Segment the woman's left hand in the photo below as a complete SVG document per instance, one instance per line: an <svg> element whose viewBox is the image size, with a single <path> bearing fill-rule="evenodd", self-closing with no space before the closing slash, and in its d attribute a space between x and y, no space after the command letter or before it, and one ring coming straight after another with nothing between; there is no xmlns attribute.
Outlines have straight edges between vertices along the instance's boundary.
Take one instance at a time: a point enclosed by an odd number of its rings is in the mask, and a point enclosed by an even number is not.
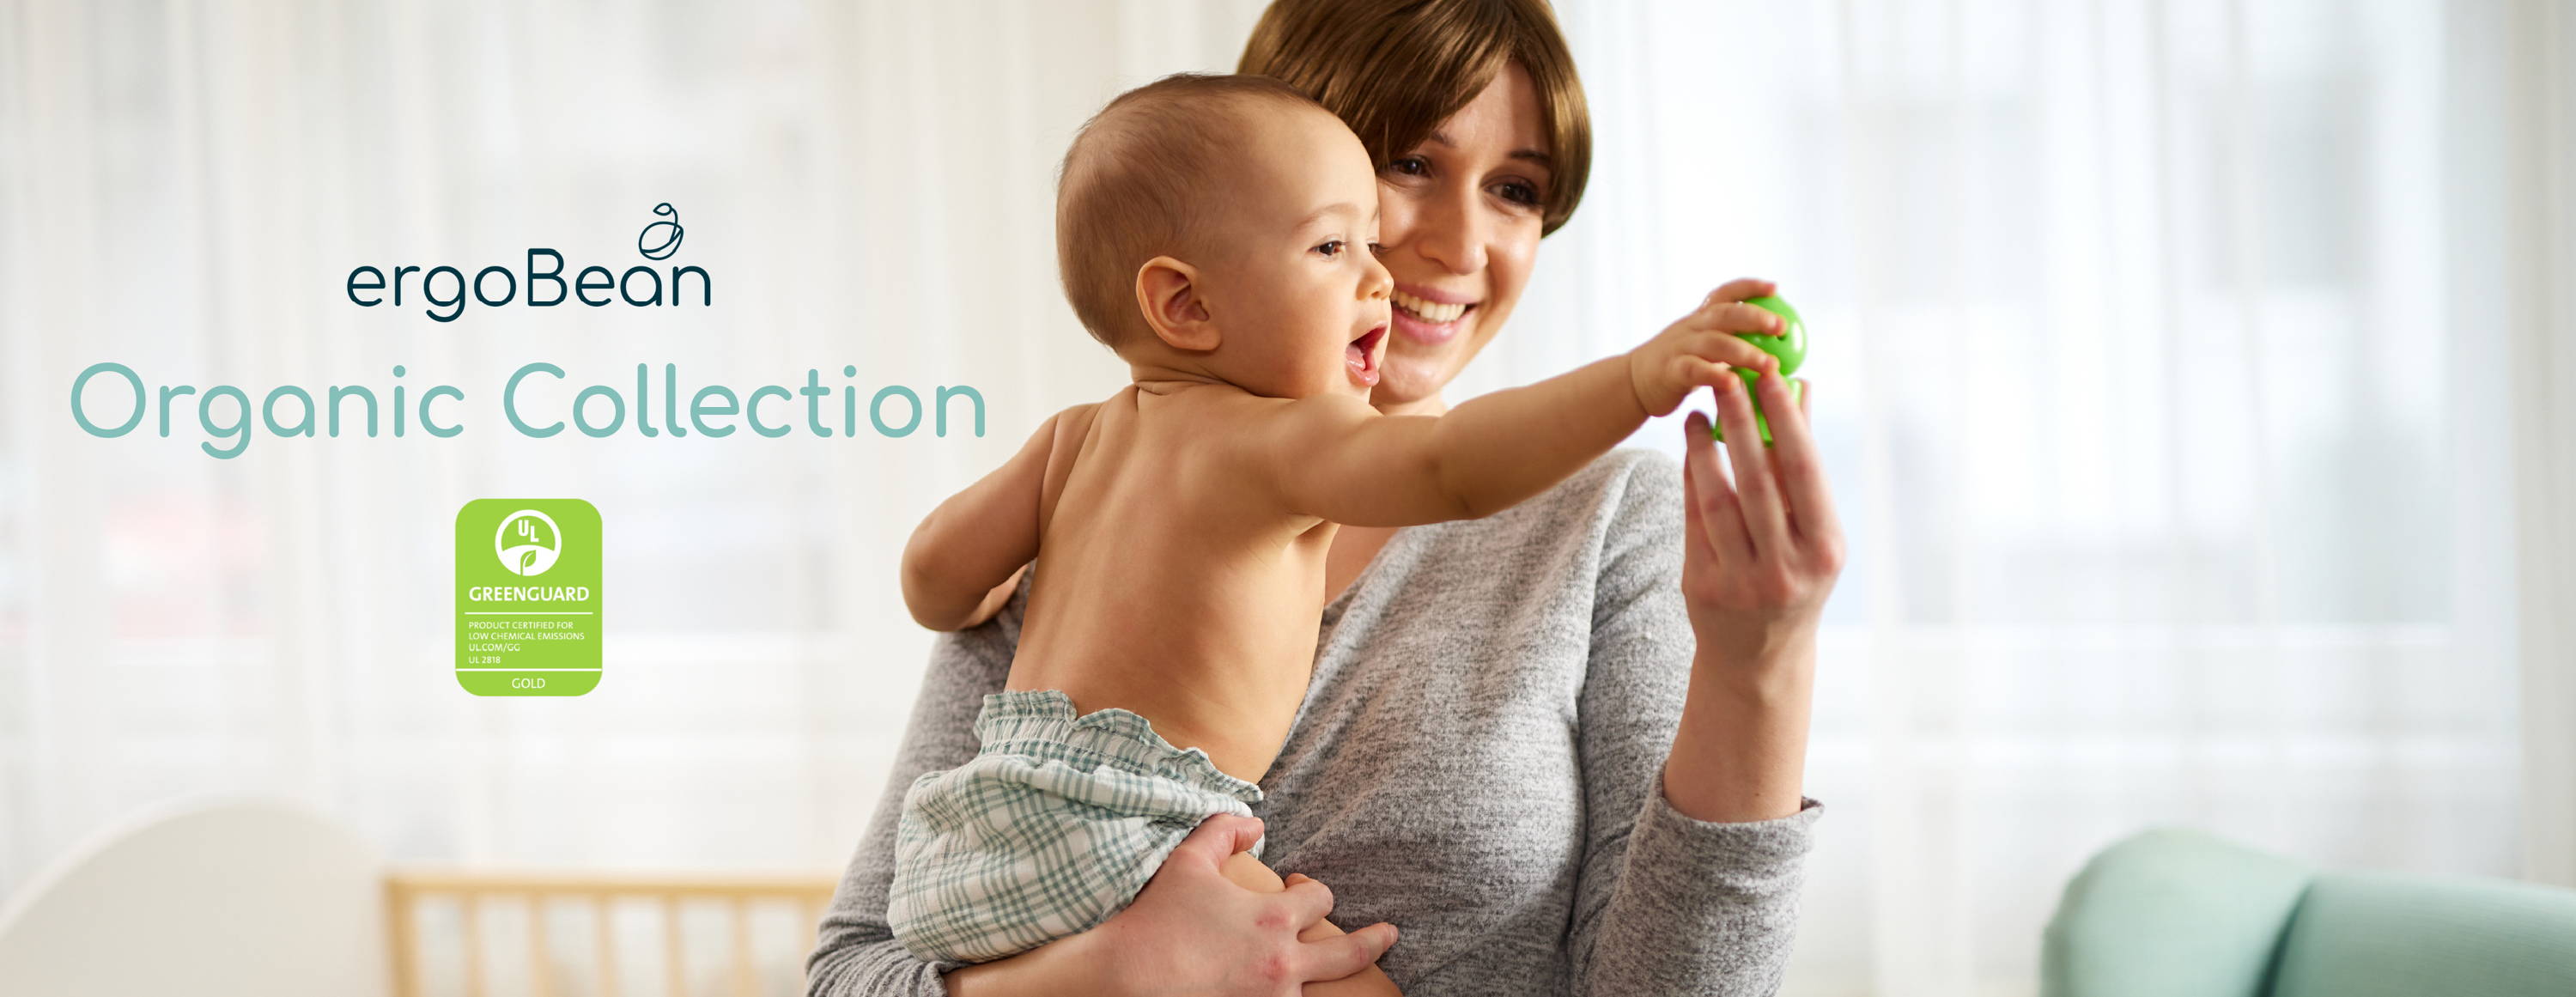
<svg viewBox="0 0 2576 997"><path fill-rule="evenodd" d="M1725 449L1734 472L1731 484L1721 469L1706 414L1694 412L1686 419L1685 500L1687 508L1682 590L1698 644L1699 668L1715 667L1757 681L1780 668L1802 668L1811 661L1820 612L1845 560L1844 541L1806 415L1812 384L1794 400L1775 360L1766 358L1757 388L1774 444L1762 446L1750 397L1738 378L1727 377L1714 388L1719 421L1729 442ZM1721 290L1748 296L1771 293L1769 282L1739 282Z"/></svg>

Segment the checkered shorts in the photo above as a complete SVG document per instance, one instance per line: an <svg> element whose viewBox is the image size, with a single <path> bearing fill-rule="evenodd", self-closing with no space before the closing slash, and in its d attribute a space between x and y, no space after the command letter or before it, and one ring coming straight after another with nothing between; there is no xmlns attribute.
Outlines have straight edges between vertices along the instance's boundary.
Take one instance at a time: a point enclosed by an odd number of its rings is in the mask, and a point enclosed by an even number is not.
<svg viewBox="0 0 2576 997"><path fill-rule="evenodd" d="M970 963L999 959L1086 930L1123 908L1156 872L1173 848L1205 818L1218 814L1246 815L1262 795L1257 786L1223 773L1198 749L1179 750L1153 732L1145 718L1123 709L1104 709L1077 718L1071 699L1060 690L1007 691L987 696L975 725L981 752L962 767L921 777L908 790L896 841L897 868L890 890L888 919L897 940L924 962Z"/></svg>

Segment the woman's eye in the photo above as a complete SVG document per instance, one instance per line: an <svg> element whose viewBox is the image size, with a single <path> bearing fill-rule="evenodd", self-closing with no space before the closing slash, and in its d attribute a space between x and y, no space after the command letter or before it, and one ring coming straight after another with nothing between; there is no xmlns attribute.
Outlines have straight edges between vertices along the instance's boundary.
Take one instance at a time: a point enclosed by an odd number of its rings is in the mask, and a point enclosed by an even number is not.
<svg viewBox="0 0 2576 997"><path fill-rule="evenodd" d="M1382 256L1385 250L1382 244L1375 241L1372 241L1367 244L1372 256Z"/></svg>
<svg viewBox="0 0 2576 997"><path fill-rule="evenodd" d="M1519 205L1535 207L1541 203L1541 193L1533 186L1525 182L1513 181L1497 185L1496 192L1506 200Z"/></svg>
<svg viewBox="0 0 2576 997"><path fill-rule="evenodd" d="M1426 174L1430 168L1427 160L1419 156L1407 156L1396 159L1389 164L1388 169L1402 175L1417 176Z"/></svg>
<svg viewBox="0 0 2576 997"><path fill-rule="evenodd" d="M1329 258L1336 257L1340 255L1346 244L1343 240L1329 240L1316 246L1313 250Z"/></svg>

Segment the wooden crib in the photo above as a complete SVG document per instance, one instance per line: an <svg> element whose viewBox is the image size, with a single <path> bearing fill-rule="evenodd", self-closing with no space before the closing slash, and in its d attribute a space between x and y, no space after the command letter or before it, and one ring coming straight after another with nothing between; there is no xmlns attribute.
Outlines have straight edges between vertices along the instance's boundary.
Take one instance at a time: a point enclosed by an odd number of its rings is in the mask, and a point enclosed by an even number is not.
<svg viewBox="0 0 2576 997"><path fill-rule="evenodd" d="M837 883L825 875L733 876L620 876L502 873L481 871L395 870L384 879L385 920L395 997L494 997L501 995L620 997L639 992L671 997L801 995L804 957L814 944L815 926ZM692 941L705 941L708 932L683 932L683 917L719 915L723 954L720 976L691 963ZM500 920L515 920L525 951L525 973L494 972L492 948L507 946L490 927ZM619 946L619 921L633 922L639 914L659 922L657 933L647 928L644 945ZM449 945L424 939L429 922L452 917ZM562 921L588 922L580 938L563 938ZM640 987L636 975L659 975L659 985ZM587 950L587 958L561 959L566 950ZM755 933L755 917L771 921Z"/></svg>

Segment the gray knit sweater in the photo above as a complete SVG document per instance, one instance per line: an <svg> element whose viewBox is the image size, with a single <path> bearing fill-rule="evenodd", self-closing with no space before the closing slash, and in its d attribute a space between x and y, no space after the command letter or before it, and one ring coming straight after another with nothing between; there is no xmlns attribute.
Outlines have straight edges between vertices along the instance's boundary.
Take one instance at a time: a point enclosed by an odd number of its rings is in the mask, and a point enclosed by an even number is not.
<svg viewBox="0 0 2576 997"><path fill-rule="evenodd" d="M1353 585L1325 609L1311 688L1253 812L1267 823L1264 857L1281 873L1305 873L1334 889L1336 924L1396 923L1402 937L1379 964L1410 997L1534 993L1771 995L1788 959L1817 803L1779 820L1738 824L1699 823L1674 811L1658 788L1683 701L1693 642L1678 591L1682 518L1679 467L1662 454L1614 451L1545 494L1490 518L1398 530ZM942 994L938 967L912 959L890 936L885 917L896 820L905 788L921 773L960 765L978 750L971 728L983 695L1001 690L1018 633L1026 590L991 624L940 639L876 814L822 922L808 974L811 997Z"/></svg>

